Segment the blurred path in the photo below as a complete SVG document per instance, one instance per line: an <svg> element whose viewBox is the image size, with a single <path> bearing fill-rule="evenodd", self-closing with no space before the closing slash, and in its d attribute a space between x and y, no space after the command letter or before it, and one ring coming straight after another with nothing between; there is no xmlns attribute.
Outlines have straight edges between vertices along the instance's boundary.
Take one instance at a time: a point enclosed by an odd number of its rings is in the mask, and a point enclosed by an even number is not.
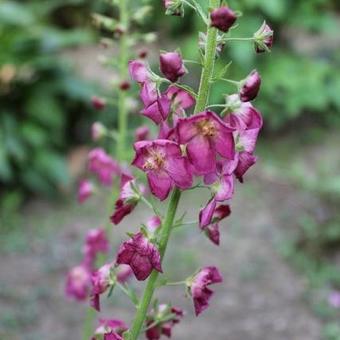
<svg viewBox="0 0 340 340"><path fill-rule="evenodd" d="M181 288L164 288L160 291L164 301L173 300L177 305L185 307L187 314L180 326L176 327L173 338L177 340L202 340L210 339L219 340L320 340L320 323L311 313L303 300L304 283L288 267L277 254L275 246L279 234L277 212L270 210L276 199L275 194L281 188L271 185L269 190L264 188L269 185L254 176L247 179L247 185L239 186L232 206L233 214L222 226L222 244L218 249L193 227L177 231L168 253L166 266L171 275L176 275L180 278L192 272L200 265L218 265L224 274L225 282L215 288L216 294L212 300L210 308L197 319L193 317L191 300L186 299ZM97 226L98 215L106 216L98 203L93 201L81 208L74 204L54 206L36 202L25 209L25 222L14 236L8 240L6 253L0 256L1 269L0 302L1 317L0 326L0 339L36 339L57 340L80 339L81 322L85 311L83 306L65 301L63 295L63 276L67 269L79 261L81 242L87 229ZM104 306L103 316L121 317L130 321L132 311L124 298L114 295L109 305ZM114 243L118 244L127 230L133 230L138 224L146 219L145 209L141 209L116 230ZM192 196L186 194L181 206L192 207L191 216L204 199L198 201L197 194ZM257 173L262 172L259 165Z"/></svg>

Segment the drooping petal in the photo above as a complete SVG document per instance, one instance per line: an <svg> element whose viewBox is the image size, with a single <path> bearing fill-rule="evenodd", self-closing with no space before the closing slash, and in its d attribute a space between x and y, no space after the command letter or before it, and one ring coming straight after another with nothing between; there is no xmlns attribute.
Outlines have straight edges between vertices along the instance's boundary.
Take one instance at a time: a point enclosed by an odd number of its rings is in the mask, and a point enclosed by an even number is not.
<svg viewBox="0 0 340 340"><path fill-rule="evenodd" d="M207 204L205 207L200 210L199 217L199 224L201 229L203 229L210 224L211 224L213 215L216 207L216 201L212 198Z"/></svg>
<svg viewBox="0 0 340 340"><path fill-rule="evenodd" d="M235 175L239 180L242 184L243 180L243 177L244 175L250 167L256 163L257 158L253 155L247 152L241 152L239 155L239 162L237 167L235 171Z"/></svg>
<svg viewBox="0 0 340 340"><path fill-rule="evenodd" d="M153 194L161 200L165 200L167 198L172 187L172 182L170 176L164 171L151 171L147 173L147 177L151 191Z"/></svg>
<svg viewBox="0 0 340 340"><path fill-rule="evenodd" d="M176 158L169 158L166 165L166 170L177 186L182 189L187 189L191 187L193 182L192 175L188 166L188 160L183 157L178 157Z"/></svg>
<svg viewBox="0 0 340 340"><path fill-rule="evenodd" d="M234 193L234 180L232 175L225 175L223 176L222 176L218 184L217 185L217 189L215 195L215 200L218 201L223 201L231 199Z"/></svg>

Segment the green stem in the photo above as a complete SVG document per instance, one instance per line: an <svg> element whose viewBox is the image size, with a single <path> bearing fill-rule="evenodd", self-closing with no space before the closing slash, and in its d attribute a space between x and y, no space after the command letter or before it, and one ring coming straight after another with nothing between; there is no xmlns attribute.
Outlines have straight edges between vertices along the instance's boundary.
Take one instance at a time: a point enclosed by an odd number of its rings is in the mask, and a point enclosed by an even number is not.
<svg viewBox="0 0 340 340"><path fill-rule="evenodd" d="M128 49L128 28L129 24L128 9L128 0L120 0L119 3L120 19L120 23L124 29L124 33L122 35L120 40L119 63L119 73L120 81L123 81L127 79ZM127 98L126 90L119 89L118 98L118 131L117 152L116 156L120 162L126 158L125 152L126 153L127 123L127 114L128 114L126 102L126 96Z"/></svg>
<svg viewBox="0 0 340 340"><path fill-rule="evenodd" d="M216 52L217 36L217 30L208 26L207 39L207 43L205 52L204 65L202 72L198 96L195 109L195 113L199 112L204 110L208 100L212 77L214 72L214 68ZM157 285L157 281L159 273L154 270L149 278L135 316L135 318L129 331L127 337L128 340L137 340L141 331L150 304ZM173 192L170 200L166 216L164 222L160 231L161 235L159 245L159 250L161 255L161 259L163 259L167 246L171 232L173 228L174 220L181 194L180 190L176 188ZM219 8L220 0L209 0L209 8Z"/></svg>
<svg viewBox="0 0 340 340"><path fill-rule="evenodd" d="M159 273L154 269L149 278L146 286L144 292L143 296L137 309L136 315L131 328L128 339L133 340L137 340L143 325L147 312L149 306L152 299L153 294L155 290ZM161 259L163 259L171 232L181 194L180 190L176 188L173 192L170 200L165 220L161 230L161 234L159 244L159 248Z"/></svg>
<svg viewBox="0 0 340 340"><path fill-rule="evenodd" d="M200 85L196 104L194 112L197 113L205 110L208 101L211 85L211 81L213 74L214 70L216 53L217 41L217 28L211 27L208 23L207 39L205 51L203 70L201 76ZM213 9L219 7L220 0L209 0L209 8Z"/></svg>

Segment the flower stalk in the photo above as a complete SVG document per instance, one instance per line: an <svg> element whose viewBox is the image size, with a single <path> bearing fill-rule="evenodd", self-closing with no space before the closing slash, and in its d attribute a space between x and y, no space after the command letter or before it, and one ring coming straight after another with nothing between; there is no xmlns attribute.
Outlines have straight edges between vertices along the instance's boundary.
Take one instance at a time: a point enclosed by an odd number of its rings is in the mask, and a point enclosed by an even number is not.
<svg viewBox="0 0 340 340"><path fill-rule="evenodd" d="M212 78L214 71L215 60L217 41L217 30L208 24L207 35L207 41L204 62L196 105L194 113L197 113L204 110L208 101ZM159 275L159 271L153 270L153 271L149 278L139 305L138 305L134 321L126 337L127 340L137 340L142 329L154 292L157 286L157 280ZM177 188L175 188L170 199L166 216L162 227L159 245L159 249L161 256L163 260L167 246L174 224L174 222L178 205L181 195L181 191ZM219 0L209 0L209 8L217 8L219 5Z"/></svg>
<svg viewBox="0 0 340 340"><path fill-rule="evenodd" d="M128 5L129 0L119 0L120 22L121 26L123 27L124 31L120 39L119 64L118 63L120 81L126 80L128 74L127 65L129 57L128 48L128 40L127 33L129 24ZM126 106L127 91L119 87L118 98L118 130L117 147L116 154L119 161L124 160L125 156L127 133L127 104Z"/></svg>

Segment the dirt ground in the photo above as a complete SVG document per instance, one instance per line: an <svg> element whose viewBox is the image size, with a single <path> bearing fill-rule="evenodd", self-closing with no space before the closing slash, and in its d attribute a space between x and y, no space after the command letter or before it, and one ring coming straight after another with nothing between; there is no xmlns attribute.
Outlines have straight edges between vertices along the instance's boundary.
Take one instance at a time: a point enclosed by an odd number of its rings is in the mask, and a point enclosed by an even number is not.
<svg viewBox="0 0 340 340"><path fill-rule="evenodd" d="M160 301L170 301L186 310L186 314L180 325L175 328L173 338L177 340L320 340L321 324L308 307L304 297L306 283L279 255L277 249L282 239L282 229L281 218L288 215L292 221L298 216L299 202L291 185L272 179L263 163L259 162L244 185L238 185L236 194L232 203L232 216L221 225L222 239L220 247L213 246L194 226L175 231L167 254L164 268L170 277L180 280L193 273L199 266L217 265L224 275L224 283L213 288L216 292L211 302L211 307L198 318L193 317L192 303L185 295L184 288L163 288L159 290ZM102 225L109 215L98 197L81 206L72 201L56 203L33 201L26 206L15 228L6 237L0 248L0 340L57 340L82 339L82 327L87 309L83 304L66 301L63 290L65 275L68 269L79 262L81 258L80 248L87 230ZM115 292L109 300L105 300L101 317L120 318L129 323L133 314L131 303ZM145 222L150 213L143 207L139 207L136 213L127 218L118 228L114 228L112 240L112 259L117 245L125 238L125 233L136 229L141 222ZM79 68L88 70L85 76L92 81L102 73L105 83L107 79L102 70L95 68L97 49L90 58L80 51L76 59ZM196 193L184 193L181 207L190 211L188 220L197 215L198 208L207 198Z"/></svg>
<svg viewBox="0 0 340 340"><path fill-rule="evenodd" d="M193 315L192 304L181 287L159 289L161 301L171 301L186 310L186 315L181 324L175 328L173 339L183 340L192 339L241 340L319 340L321 325L308 308L303 296L305 282L293 272L277 253L276 249L281 234L277 209L272 209L273 205L288 209L293 193L285 184L273 183L264 179L261 162L248 178L246 185L239 185L232 206L233 215L222 224L222 243L220 247L213 246L194 226L174 232L172 242L167 254L165 268L171 278L181 279L203 265L217 265L221 270L225 279L224 283L215 287L216 293L212 300L210 308L197 319ZM21 339L42 339L51 340L82 339L82 323L87 308L77 303L66 301L63 294L64 276L68 269L79 262L81 243L87 229L98 226L98 218L104 221L107 215L98 199L80 207L73 203L50 204L38 201L30 203L23 212L23 223L8 241L0 259L1 274L0 295L0 339L8 340ZM109 301L105 301L101 317L118 317L130 322L133 311L129 301L115 292ZM149 212L143 207L113 231L113 244L114 248L124 237L125 232L132 231L149 216ZM190 210L191 219L196 213L196 208L207 198L198 199L199 195L185 193L181 206Z"/></svg>

